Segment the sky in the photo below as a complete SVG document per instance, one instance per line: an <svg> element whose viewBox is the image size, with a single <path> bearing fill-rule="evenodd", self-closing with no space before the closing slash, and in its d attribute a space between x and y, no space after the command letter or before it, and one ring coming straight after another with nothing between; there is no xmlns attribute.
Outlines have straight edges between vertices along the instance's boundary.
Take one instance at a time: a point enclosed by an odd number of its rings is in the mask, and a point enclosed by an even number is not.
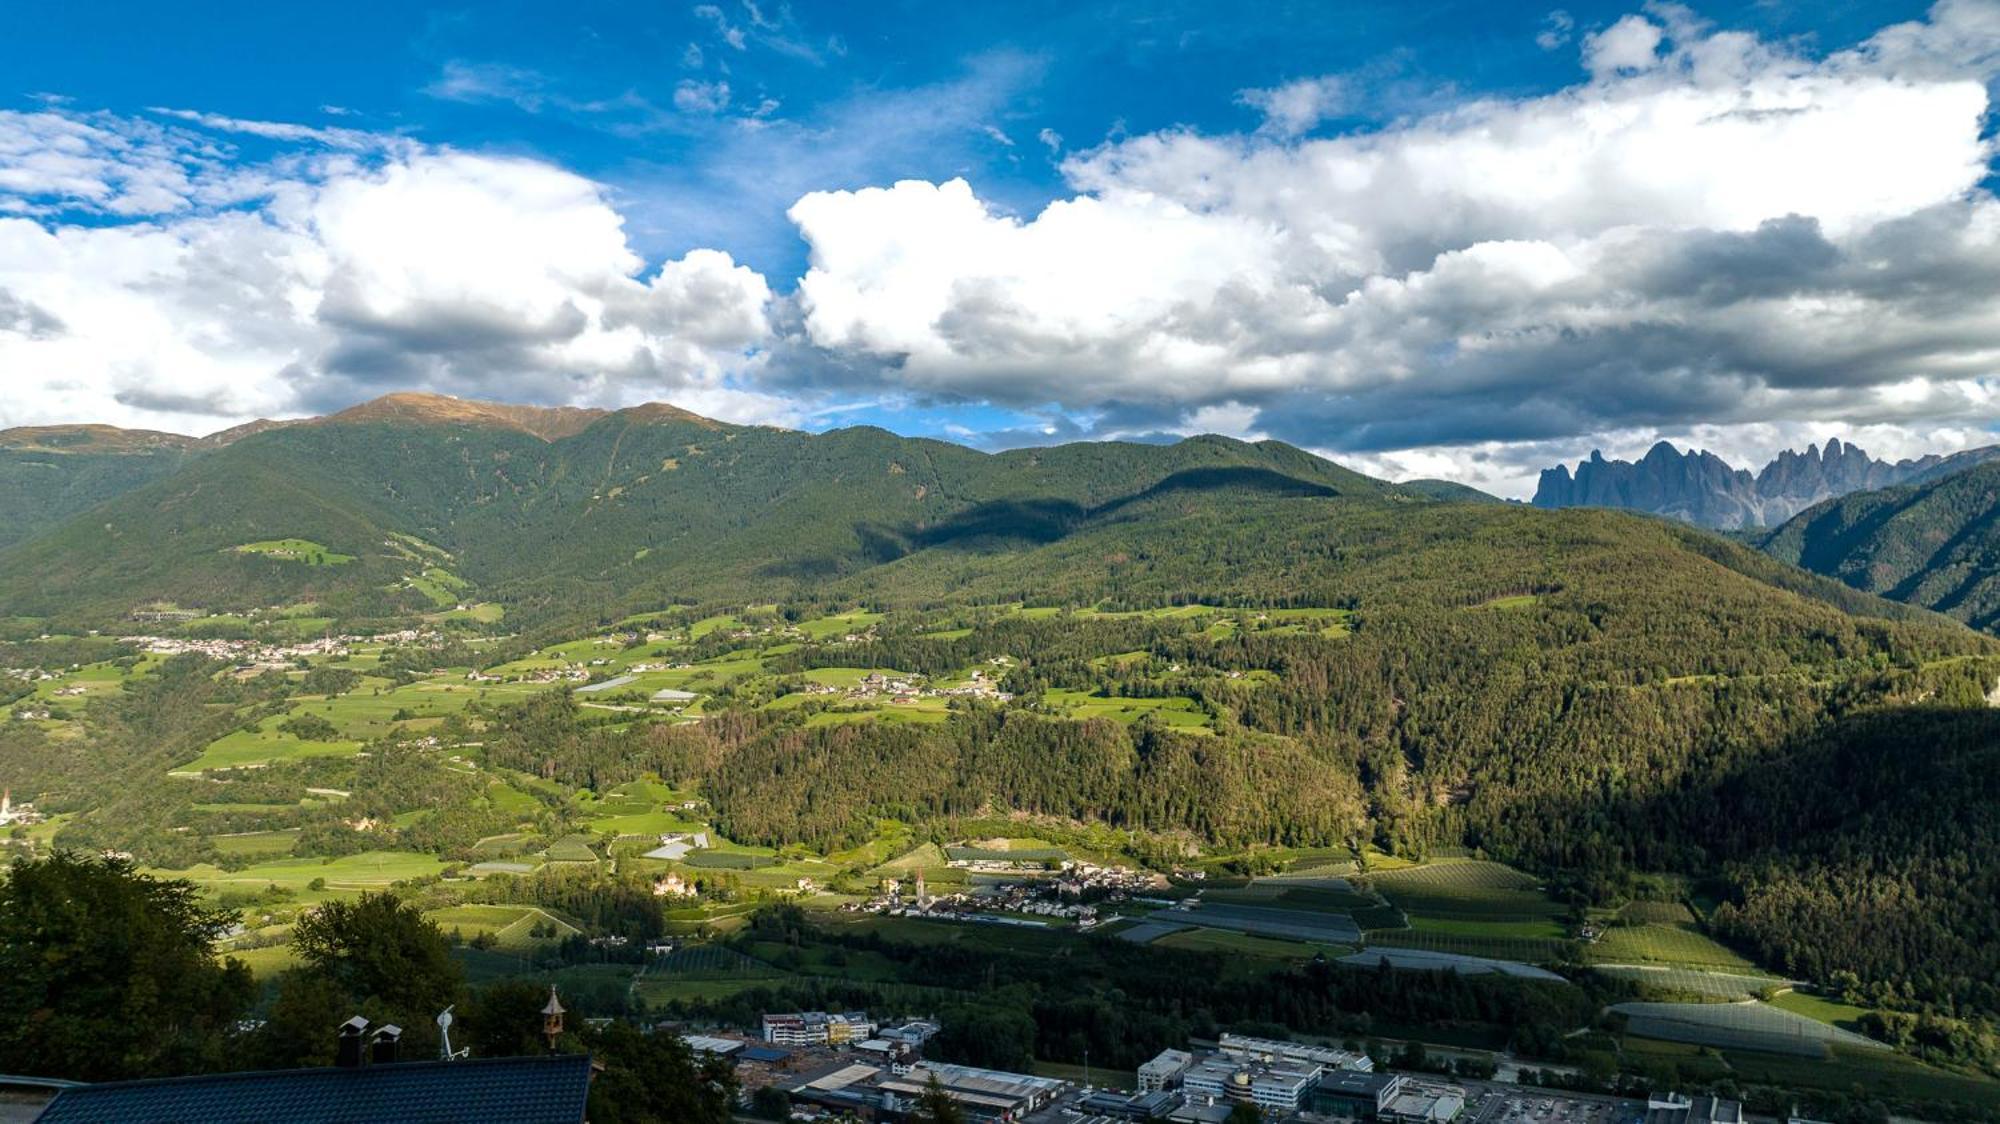
<svg viewBox="0 0 2000 1124"><path fill-rule="evenodd" d="M994 449L1081 439L1159 440L1205 432L1288 441L1384 478L1443 477L1526 498L1540 469L1590 453L1634 457L1663 438L1754 468L1779 451L1838 436L1883 457L1943 452L2000 441L2000 241L1992 105L2000 73L2000 0L1678 3L916 3L386 4L74 3L19 8L0 51L0 427L89 421L201 434L256 418L319 414L400 389L515 402L614 406L661 400L726 420L819 430L862 423Z"/></svg>

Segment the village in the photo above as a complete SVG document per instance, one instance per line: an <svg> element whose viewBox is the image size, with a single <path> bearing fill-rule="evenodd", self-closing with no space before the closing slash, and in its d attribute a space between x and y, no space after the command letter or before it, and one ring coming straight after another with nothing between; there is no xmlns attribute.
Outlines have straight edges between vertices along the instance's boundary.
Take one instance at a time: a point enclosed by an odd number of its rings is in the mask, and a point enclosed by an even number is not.
<svg viewBox="0 0 2000 1124"><path fill-rule="evenodd" d="M865 901L844 906L848 911L998 924L1040 924L1039 918L1072 922L1080 929L1094 928L1100 921L1099 905L1124 902L1167 885L1162 876L1147 872L1066 860L1047 876L975 884L971 888L938 895L929 892L922 869L916 870L906 890L902 879L885 879L880 892ZM954 860L952 867L978 869L979 860Z"/></svg>
<svg viewBox="0 0 2000 1124"><path fill-rule="evenodd" d="M350 635L330 636L288 645L274 645L252 640L168 637L152 635L121 636L119 641L151 655L175 656L191 654L233 664L238 673L295 670L302 659L345 659L354 648L361 646L380 647L440 643L442 634L429 630L406 629L372 636Z"/></svg>

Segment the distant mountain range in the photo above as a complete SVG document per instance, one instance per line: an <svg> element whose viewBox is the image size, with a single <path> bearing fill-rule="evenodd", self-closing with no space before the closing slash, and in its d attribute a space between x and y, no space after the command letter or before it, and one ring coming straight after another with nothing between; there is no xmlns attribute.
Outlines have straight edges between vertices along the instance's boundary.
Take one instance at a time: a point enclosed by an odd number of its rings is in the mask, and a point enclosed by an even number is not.
<svg viewBox="0 0 2000 1124"><path fill-rule="evenodd" d="M1781 560L1840 580L1857 589L1941 612L1988 631L2000 628L2000 462L1988 462L1957 473L1934 474L1919 483L1852 494L1817 505L1778 528L1762 543L1766 551Z"/></svg>
<svg viewBox="0 0 2000 1124"><path fill-rule="evenodd" d="M1786 449L1754 475L1702 450L1680 451L1667 441L1658 442L1638 463L1606 459L1596 450L1572 472L1564 465L1542 471L1532 504L1546 508L1593 506L1639 510L1717 529L1771 528L1824 501L1856 492L1935 480L2000 457L2000 445L1894 462L1875 459L1857 446L1832 439L1822 448L1811 445L1802 453Z"/></svg>

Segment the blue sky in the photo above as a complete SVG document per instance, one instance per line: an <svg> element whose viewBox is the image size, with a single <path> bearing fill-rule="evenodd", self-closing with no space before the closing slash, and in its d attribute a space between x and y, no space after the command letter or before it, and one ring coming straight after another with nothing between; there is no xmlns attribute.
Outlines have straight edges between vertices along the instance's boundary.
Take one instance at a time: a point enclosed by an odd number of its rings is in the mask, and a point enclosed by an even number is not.
<svg viewBox="0 0 2000 1124"><path fill-rule="evenodd" d="M1634 10L1631 3L1512 4L1461 0L1437 3L783 4L699 4L561 3L262 5L238 3L48 5L36 12L34 33L0 40L0 71L17 106L45 93L124 113L165 105L242 118L402 131L434 143L536 155L618 187L627 203L634 243L655 259L718 243L769 275L796 276L806 251L782 212L803 191L967 176L985 197L1027 214L1065 193L1057 154L1036 138L1051 129L1067 150L1181 125L1216 134L1256 128L1260 116L1237 93L1324 74L1358 75L1369 95L1321 127L1337 133L1479 96L1544 94L1577 81L1576 51L1537 46L1555 10L1571 21L1563 45ZM1885 24L1921 16L1922 3L1705 3L1702 14L1723 24L1828 48L1849 46ZM828 132L812 145L743 139L725 120L776 100L772 116ZM688 80L729 83L733 112L720 121L673 112L676 87ZM453 72L489 89L450 94Z"/></svg>
<svg viewBox="0 0 2000 1124"><path fill-rule="evenodd" d="M201 376L146 370L85 330L143 290L121 266L90 292L0 248L0 355L45 366L76 363L0 418L42 422L104 404L118 422L199 428L253 412L324 408L397 385L534 400L682 399L718 412L817 428L866 421L993 446L1066 437L1171 435L1202 427L1287 439L1391 475L1444 474L1515 492L1537 462L1670 439L1711 444L1740 459L1835 434L1896 453L1981 440L1991 422L1983 341L1951 354L1915 339L1895 370L1863 354L1780 354L1745 340L1741 317L1775 310L1767 292L1723 306L1664 285L1655 308L1625 302L1635 252L1757 277L1780 254L1793 301L1857 292L1842 266L1885 240L1963 235L1989 198L1988 106L1995 21L1990 3L1506 3L846 5L716 4L48 5L0 45L0 107L17 117L14 142L0 130L0 217L12 213L96 268L89 235L172 234L191 302L255 262L328 258L293 279L313 294L256 314L299 319L296 331L173 338L211 369ZM339 257L399 245L394 207L422 215L447 193L567 216L485 270L494 277L549 246L521 285L448 308L478 286L410 261L390 275ZM1721 107L1690 122L1782 110L1814 121L1757 143L1799 150L1800 179L1775 191L1738 181L1737 135L1659 124L1697 96ZM1537 155L1481 175L1526 177L1506 191L1396 179L1479 166L1483 135ZM539 290L597 267L553 260L604 231L592 208L611 214L624 245L574 297ZM1412 312L1410 294L1547 288L1562 307L1500 308L1480 298ZM1830 190L1827 181L1917 143L1901 180ZM1144 256L1156 229L1169 253L1133 277L1064 252ZM1951 122L1906 142L1894 116L1948 111ZM1882 323L1908 321L1904 290L1866 293ZM1533 169L1566 159L1545 210L1535 210ZM1557 350L1496 354L1499 337L1565 341ZM180 200L131 201L167 167ZM517 239L503 207L473 254ZM747 302L751 327L707 317L716 300ZM525 316L531 341L466 328ZM1448 327L1385 341L1397 316ZM87 149L88 175L49 156ZM1278 324L1296 298L1322 302ZM322 292L327 276L369 280ZM1896 100L1911 85L1937 100Z"/></svg>

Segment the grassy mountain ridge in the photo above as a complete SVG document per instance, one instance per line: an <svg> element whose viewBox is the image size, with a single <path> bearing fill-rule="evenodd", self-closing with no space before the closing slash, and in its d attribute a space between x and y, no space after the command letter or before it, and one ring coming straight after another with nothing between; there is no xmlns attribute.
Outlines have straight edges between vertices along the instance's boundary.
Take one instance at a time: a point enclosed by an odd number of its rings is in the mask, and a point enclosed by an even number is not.
<svg viewBox="0 0 2000 1124"><path fill-rule="evenodd" d="M1787 522L1764 541L1763 548L1779 560L1839 579L1856 589L1932 609L1988 631L2000 626L2000 463L1989 462L1925 483L1853 494L1821 504Z"/></svg>
<svg viewBox="0 0 2000 1124"><path fill-rule="evenodd" d="M109 503L18 553L0 584L0 615L48 616L76 609L102 616L152 598L234 609L311 595L381 608L378 594L404 560L393 536L412 535L456 555L464 577L500 596L530 600L553 586L579 583L665 596L720 596L750 589L775 595L949 540L1033 539L1153 488L1211 489L1236 485L1386 495L1394 490L1285 445L1200 437L1169 446L1100 443L995 455L864 427L819 434L720 424L662 406L581 417L585 412L502 413L495 407L416 413L407 401L255 434ZM315 573L230 555L243 543L295 537L358 558L358 564Z"/></svg>
<svg viewBox="0 0 2000 1124"><path fill-rule="evenodd" d="M89 508L170 475L203 453L226 447L243 437L288 423L256 421L201 438L93 424L28 427L0 430L0 549L28 539Z"/></svg>

